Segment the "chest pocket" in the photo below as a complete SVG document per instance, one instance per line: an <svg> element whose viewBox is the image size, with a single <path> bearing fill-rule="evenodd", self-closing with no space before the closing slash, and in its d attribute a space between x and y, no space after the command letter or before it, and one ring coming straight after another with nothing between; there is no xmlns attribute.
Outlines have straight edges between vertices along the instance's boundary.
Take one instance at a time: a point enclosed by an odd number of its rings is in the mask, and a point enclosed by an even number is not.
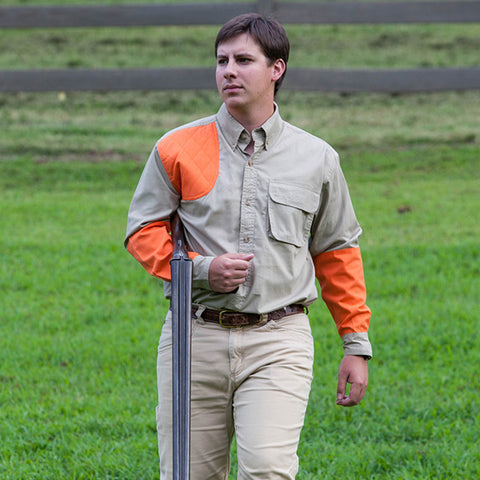
<svg viewBox="0 0 480 480"><path fill-rule="evenodd" d="M273 238L279 241L300 247L304 245L308 238L314 215L318 207L320 195L297 185L293 185L271 182L269 186L268 208L269 228L269 235Z"/></svg>

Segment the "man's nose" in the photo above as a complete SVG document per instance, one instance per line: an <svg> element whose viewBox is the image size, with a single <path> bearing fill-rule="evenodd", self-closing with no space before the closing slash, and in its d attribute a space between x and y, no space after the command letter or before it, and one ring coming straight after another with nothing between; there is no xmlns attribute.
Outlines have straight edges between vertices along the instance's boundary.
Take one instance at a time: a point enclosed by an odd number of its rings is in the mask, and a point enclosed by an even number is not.
<svg viewBox="0 0 480 480"><path fill-rule="evenodd" d="M236 76L236 71L235 62L231 60L229 60L225 66L224 72L224 76L228 78L228 77L232 77Z"/></svg>

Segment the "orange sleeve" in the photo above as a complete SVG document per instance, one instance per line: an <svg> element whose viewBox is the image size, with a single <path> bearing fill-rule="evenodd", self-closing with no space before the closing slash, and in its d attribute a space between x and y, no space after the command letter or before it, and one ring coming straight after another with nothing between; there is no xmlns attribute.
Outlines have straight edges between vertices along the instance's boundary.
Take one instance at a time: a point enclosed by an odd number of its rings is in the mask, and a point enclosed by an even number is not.
<svg viewBox="0 0 480 480"><path fill-rule="evenodd" d="M371 313L366 303L366 290L360 248L356 247L321 253L314 258L315 271L321 287L321 294L335 322L340 336L352 333L368 332Z"/></svg>
<svg viewBox="0 0 480 480"><path fill-rule="evenodd" d="M153 222L135 233L129 238L127 248L129 252L145 269L150 275L167 281L171 281L170 262L172 255L172 244L170 226L170 222L166 221L160 222ZM197 254L193 252L189 252L189 257L193 259Z"/></svg>

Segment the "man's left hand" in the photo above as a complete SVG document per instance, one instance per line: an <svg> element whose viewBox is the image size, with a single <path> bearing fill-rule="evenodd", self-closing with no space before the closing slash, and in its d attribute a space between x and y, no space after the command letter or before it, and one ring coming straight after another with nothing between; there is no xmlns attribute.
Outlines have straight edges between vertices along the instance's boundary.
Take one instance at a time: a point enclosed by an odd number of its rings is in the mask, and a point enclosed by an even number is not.
<svg viewBox="0 0 480 480"><path fill-rule="evenodd" d="M367 362L362 356L346 355L342 360L339 367L337 391L337 405L348 407L358 405L365 395L368 383L368 367ZM347 395L347 383L351 384L350 391Z"/></svg>

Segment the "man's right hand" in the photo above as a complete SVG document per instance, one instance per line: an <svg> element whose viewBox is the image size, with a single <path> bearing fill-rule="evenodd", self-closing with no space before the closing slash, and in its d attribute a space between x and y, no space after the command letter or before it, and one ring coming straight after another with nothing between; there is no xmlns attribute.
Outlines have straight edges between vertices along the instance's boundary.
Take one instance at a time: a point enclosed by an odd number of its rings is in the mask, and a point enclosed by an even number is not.
<svg viewBox="0 0 480 480"><path fill-rule="evenodd" d="M229 293L236 289L240 285L244 283L247 276L250 263L254 256L253 254L226 253L213 259L210 265L209 272L209 278L210 288L216 292Z"/></svg>

